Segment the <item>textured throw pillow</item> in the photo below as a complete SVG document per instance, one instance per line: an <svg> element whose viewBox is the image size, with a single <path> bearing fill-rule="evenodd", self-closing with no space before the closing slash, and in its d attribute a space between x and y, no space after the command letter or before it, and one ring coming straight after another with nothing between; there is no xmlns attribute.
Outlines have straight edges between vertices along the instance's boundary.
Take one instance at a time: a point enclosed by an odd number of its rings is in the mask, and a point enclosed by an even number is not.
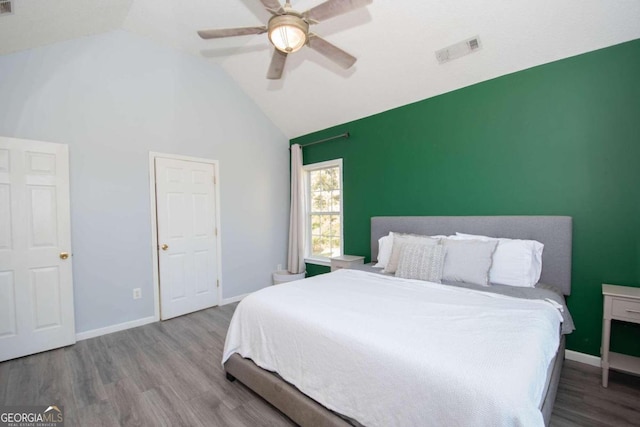
<svg viewBox="0 0 640 427"><path fill-rule="evenodd" d="M439 240L426 236L395 233L393 232L389 234L393 236L393 244L390 258L384 270L385 273L395 273L396 271L400 255L400 246L405 243L416 243L435 246L439 244Z"/></svg>
<svg viewBox="0 0 640 427"><path fill-rule="evenodd" d="M497 241L498 245L493 257L493 262L490 272L490 283L521 287L534 287L538 282L540 278L542 269L542 256L544 245L538 241L502 238L496 238L456 233L459 238L489 241Z"/></svg>
<svg viewBox="0 0 640 427"><path fill-rule="evenodd" d="M394 276L409 279L415 279L428 281L437 283L441 283L444 260L444 248L440 245L427 245L416 243L403 243L400 248L400 253L398 266Z"/></svg>
<svg viewBox="0 0 640 427"><path fill-rule="evenodd" d="M377 263L373 266L376 268L385 268L387 265L391 256L391 253L393 245L393 237L391 232L390 234L379 239L378 242L379 245L378 250Z"/></svg>
<svg viewBox="0 0 640 427"><path fill-rule="evenodd" d="M497 246L497 241L465 240L443 239L442 244L445 249L445 257L442 280L475 284L483 286L489 286L489 273L492 263L492 258Z"/></svg>

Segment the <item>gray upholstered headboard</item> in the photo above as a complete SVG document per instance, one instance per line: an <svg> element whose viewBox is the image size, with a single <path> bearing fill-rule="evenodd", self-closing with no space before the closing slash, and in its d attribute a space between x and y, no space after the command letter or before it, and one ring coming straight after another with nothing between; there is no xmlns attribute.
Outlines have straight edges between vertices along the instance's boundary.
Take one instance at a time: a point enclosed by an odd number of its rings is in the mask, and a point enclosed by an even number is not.
<svg viewBox="0 0 640 427"><path fill-rule="evenodd" d="M567 216L415 216L411 217L371 217L371 257L372 261L377 259L378 251L378 239L386 235L390 232L412 233L426 235L450 235L458 232L498 237L536 240L544 244L543 259L543 268L540 282L555 286L562 290L565 295L569 295L571 290L572 230L572 218Z"/></svg>

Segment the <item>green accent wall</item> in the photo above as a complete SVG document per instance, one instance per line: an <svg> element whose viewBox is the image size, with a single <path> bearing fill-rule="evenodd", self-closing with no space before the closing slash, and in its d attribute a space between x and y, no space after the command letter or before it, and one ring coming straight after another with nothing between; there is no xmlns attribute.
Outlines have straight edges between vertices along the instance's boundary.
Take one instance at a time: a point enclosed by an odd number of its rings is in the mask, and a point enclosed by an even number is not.
<svg viewBox="0 0 640 427"><path fill-rule="evenodd" d="M349 131L352 137L304 148L304 164L343 158L344 200L344 249L347 254L370 255L370 217L384 215L571 215L574 219L572 294L567 301L578 329L568 339L568 349L599 356L601 339L602 309L601 283L639 286L640 273L640 39L525 70L294 139L290 142L303 144ZM614 324L612 350L640 355L640 325ZM327 268L309 265L310 275L326 272ZM394 90L391 80L387 89Z"/></svg>
<svg viewBox="0 0 640 427"><path fill-rule="evenodd" d="M306 277L311 277L320 274L322 274L330 272L330 267L314 264L307 263L306 266Z"/></svg>

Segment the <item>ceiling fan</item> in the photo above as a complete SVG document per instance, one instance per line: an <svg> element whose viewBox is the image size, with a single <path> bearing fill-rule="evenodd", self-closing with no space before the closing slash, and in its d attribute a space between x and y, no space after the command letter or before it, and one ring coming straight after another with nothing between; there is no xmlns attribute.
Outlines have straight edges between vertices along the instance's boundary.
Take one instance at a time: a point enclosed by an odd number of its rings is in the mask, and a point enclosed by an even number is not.
<svg viewBox="0 0 640 427"><path fill-rule="evenodd" d="M356 58L313 33L309 32L309 26L370 4L373 0L328 0L304 12L298 12L292 8L289 0L282 6L278 0L260 0L268 12L272 15L266 26L219 29L197 31L202 39L211 39L247 35L267 33L270 41L275 47L267 75L267 79L281 79L285 63L288 55L297 51L306 45L323 55L345 69L350 68L356 62Z"/></svg>

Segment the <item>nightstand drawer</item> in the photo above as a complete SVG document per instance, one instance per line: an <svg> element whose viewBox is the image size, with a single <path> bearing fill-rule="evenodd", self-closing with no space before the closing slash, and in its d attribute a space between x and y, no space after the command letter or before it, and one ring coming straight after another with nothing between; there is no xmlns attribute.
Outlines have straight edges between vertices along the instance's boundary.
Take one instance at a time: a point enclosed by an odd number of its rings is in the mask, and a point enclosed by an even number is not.
<svg viewBox="0 0 640 427"><path fill-rule="evenodd" d="M345 261L331 260L331 266L332 270L336 270L345 268L349 269L352 263L348 261Z"/></svg>
<svg viewBox="0 0 640 427"><path fill-rule="evenodd" d="M637 323L640 323L640 301L634 301L615 298L612 301L612 318L624 318Z"/></svg>

